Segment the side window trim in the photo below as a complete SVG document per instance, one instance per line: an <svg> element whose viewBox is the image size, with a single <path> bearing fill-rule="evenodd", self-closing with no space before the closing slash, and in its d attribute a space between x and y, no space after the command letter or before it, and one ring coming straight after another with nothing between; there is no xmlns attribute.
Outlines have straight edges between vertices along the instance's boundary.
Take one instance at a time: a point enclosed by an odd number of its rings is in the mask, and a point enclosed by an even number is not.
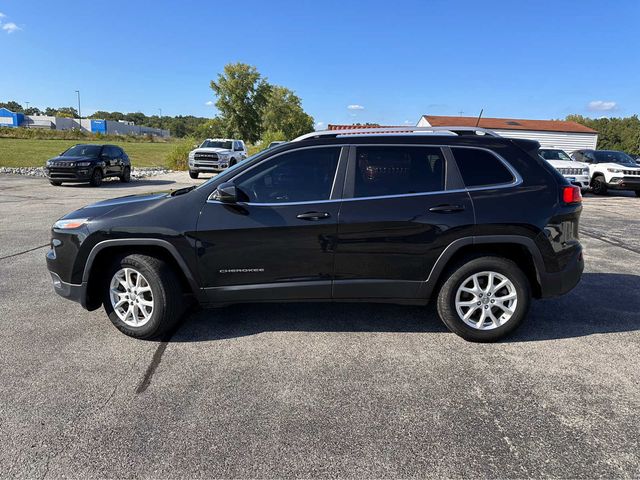
<svg viewBox="0 0 640 480"><path fill-rule="evenodd" d="M342 202L343 189L345 173L349 151L349 145L343 144L330 144L326 145L320 145L304 147L285 151L269 157L265 158L234 176L227 181L235 182L242 176L255 168L280 156L304 150L323 148L341 148L331 190L329 199L323 200L314 200L294 202L281 202L269 203L247 202L238 202L239 205L260 206L276 206L299 205L338 202ZM215 192L212 192L207 199L207 203L222 203L211 198Z"/></svg>

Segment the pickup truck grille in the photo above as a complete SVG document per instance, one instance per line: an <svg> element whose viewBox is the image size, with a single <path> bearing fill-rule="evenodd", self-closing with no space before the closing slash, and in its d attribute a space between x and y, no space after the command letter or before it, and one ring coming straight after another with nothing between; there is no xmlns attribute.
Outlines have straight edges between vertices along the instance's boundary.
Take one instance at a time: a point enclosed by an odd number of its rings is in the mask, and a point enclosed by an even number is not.
<svg viewBox="0 0 640 480"><path fill-rule="evenodd" d="M218 160L218 155L215 153L196 152L194 155L194 160Z"/></svg>
<svg viewBox="0 0 640 480"><path fill-rule="evenodd" d="M583 169L579 168L558 168L558 170L561 174L566 175L581 175L583 171Z"/></svg>

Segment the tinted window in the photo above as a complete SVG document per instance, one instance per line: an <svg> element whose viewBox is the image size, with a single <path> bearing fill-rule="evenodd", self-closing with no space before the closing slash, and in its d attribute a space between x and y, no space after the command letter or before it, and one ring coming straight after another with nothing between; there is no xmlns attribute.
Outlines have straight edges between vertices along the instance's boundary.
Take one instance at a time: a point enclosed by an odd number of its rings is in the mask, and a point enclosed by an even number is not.
<svg viewBox="0 0 640 480"><path fill-rule="evenodd" d="M383 147L372 146L368 147L358 147L356 153L357 161L355 177L354 196L359 197L384 196L439 191L444 190L444 160L440 148L426 147Z"/></svg>
<svg viewBox="0 0 640 480"><path fill-rule="evenodd" d="M99 145L77 145L72 147L63 153L62 156L79 156L96 157L100 154L102 147Z"/></svg>
<svg viewBox="0 0 640 480"><path fill-rule="evenodd" d="M636 166L634 160L630 156L623 152L617 151L606 151L595 151L594 154L597 163L615 163L623 165L632 166Z"/></svg>
<svg viewBox="0 0 640 480"><path fill-rule="evenodd" d="M316 148L295 151L280 155L264 162L239 177L235 184L251 203L274 203L325 200L329 199L340 153L340 147Z"/></svg>
<svg viewBox="0 0 640 480"><path fill-rule="evenodd" d="M466 186L471 187L484 186L508 183L512 182L514 179L512 174L496 156L484 150L469 148L452 148L455 159Z"/></svg>

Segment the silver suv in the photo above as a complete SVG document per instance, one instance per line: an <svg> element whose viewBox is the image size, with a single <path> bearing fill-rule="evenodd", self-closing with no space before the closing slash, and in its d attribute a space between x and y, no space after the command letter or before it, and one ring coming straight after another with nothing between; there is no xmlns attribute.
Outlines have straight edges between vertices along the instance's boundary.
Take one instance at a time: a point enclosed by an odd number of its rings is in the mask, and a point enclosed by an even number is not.
<svg viewBox="0 0 640 480"><path fill-rule="evenodd" d="M190 152L188 161L190 177L194 179L198 178L200 172L219 172L243 160L248 157L246 146L242 140L228 139L206 139L201 145Z"/></svg>

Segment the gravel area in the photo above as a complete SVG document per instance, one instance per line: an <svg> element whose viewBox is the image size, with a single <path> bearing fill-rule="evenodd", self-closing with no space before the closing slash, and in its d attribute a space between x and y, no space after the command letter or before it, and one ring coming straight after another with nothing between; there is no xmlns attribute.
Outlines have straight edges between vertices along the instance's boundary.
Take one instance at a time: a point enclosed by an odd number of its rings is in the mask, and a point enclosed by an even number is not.
<svg viewBox="0 0 640 480"><path fill-rule="evenodd" d="M43 167L0 167L0 174L19 175L34 177L45 177L45 175ZM134 179L150 177L154 177L160 175L165 175L176 171L164 168L148 167L136 168L138 167L133 167L131 177Z"/></svg>

